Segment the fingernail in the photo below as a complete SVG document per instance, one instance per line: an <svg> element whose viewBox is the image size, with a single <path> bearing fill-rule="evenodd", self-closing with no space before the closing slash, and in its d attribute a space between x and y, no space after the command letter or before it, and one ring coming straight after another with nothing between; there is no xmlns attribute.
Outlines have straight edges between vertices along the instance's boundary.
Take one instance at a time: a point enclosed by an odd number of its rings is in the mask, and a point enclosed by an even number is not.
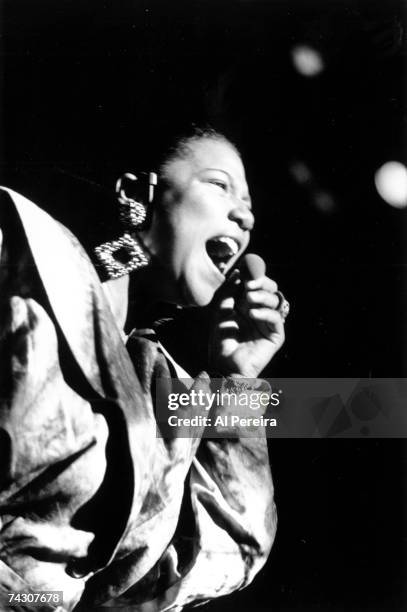
<svg viewBox="0 0 407 612"><path fill-rule="evenodd" d="M257 279L253 279L245 282L245 287L250 290L250 289L254 289L257 288Z"/></svg>
<svg viewBox="0 0 407 612"><path fill-rule="evenodd" d="M230 274L227 279L230 282L235 282L235 284L238 280L240 283L240 275L239 270L235 269L230 273Z"/></svg>

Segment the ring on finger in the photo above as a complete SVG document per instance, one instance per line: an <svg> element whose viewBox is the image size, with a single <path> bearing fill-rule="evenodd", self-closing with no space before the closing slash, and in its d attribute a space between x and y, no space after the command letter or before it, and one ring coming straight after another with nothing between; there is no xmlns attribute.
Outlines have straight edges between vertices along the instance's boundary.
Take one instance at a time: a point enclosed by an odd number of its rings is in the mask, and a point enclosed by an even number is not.
<svg viewBox="0 0 407 612"><path fill-rule="evenodd" d="M277 295L279 299L279 303L276 309L280 314L284 322L287 317L290 311L290 303L285 298L281 291L277 291L276 294Z"/></svg>

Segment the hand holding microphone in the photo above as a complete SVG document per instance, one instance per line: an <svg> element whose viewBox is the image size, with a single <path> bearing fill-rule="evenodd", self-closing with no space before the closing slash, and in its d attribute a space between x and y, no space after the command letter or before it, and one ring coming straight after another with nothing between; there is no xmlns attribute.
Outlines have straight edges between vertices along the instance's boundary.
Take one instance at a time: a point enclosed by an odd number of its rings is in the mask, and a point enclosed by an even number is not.
<svg viewBox="0 0 407 612"><path fill-rule="evenodd" d="M237 269L233 270L220 291L214 304L215 316L215 324L210 349L214 369L225 375L236 373L249 377L257 377L284 342L284 320L289 310L289 305L273 280L266 276L266 265L262 258L254 254L247 254L240 261Z"/></svg>

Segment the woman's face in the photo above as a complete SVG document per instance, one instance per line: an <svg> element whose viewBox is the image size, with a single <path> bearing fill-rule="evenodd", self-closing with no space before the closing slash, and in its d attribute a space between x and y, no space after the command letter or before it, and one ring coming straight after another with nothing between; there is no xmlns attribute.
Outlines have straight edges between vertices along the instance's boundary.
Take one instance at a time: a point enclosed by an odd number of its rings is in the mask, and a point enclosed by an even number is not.
<svg viewBox="0 0 407 612"><path fill-rule="evenodd" d="M207 138L189 142L191 154L184 158L177 158L168 165L166 173L167 181L160 201L156 206L150 229L144 233L143 240L154 256L159 267L164 272L162 289L165 293L164 299L184 305L205 306L211 301L215 292L225 280L225 275L247 247L254 220L243 164L237 152L225 141Z"/></svg>

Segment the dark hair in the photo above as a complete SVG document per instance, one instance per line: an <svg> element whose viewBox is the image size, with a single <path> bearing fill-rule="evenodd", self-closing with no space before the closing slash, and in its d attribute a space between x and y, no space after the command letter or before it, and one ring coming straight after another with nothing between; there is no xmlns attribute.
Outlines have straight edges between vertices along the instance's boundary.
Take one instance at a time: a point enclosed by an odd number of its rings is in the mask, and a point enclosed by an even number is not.
<svg viewBox="0 0 407 612"><path fill-rule="evenodd" d="M235 144L226 136L211 126L202 126L192 125L189 129L175 136L163 151L159 160L156 166L159 178L165 179L166 171L169 164L176 159L186 159L191 153L191 145L201 140L212 140L225 143L231 147L240 158L240 153Z"/></svg>

